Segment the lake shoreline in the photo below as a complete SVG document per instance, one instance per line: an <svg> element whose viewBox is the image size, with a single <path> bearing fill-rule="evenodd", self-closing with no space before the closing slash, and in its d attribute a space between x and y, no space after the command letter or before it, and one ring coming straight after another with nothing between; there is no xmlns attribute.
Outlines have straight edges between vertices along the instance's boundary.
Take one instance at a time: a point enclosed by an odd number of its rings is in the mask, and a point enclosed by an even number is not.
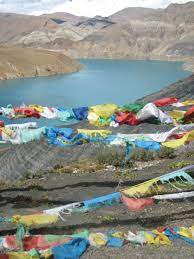
<svg viewBox="0 0 194 259"><path fill-rule="evenodd" d="M24 101L25 105L34 103L45 106L52 107L75 107L90 106L105 103L115 103L119 105L135 101L137 99L152 93L158 91L164 87L173 83L192 74L181 69L182 63L180 62L154 61L140 61L118 60L97 60L87 59L78 61L84 65L84 68L77 73L72 73L65 75L61 75L45 77L25 78L13 80L0 81L0 99L1 105L5 107L9 102L13 105L21 105ZM12 94L16 92L16 97ZM139 75L141 72L141 78Z"/></svg>
<svg viewBox="0 0 194 259"><path fill-rule="evenodd" d="M182 68L184 69L182 70L188 71L194 73L194 58L189 57L177 56L169 56L153 55L131 56L119 56L115 55L111 56L106 55L108 56L103 55L99 56L86 56L72 55L66 51L60 50L61 49L56 50L52 49L47 49L47 50L55 52L64 53L62 54L68 55L72 58L77 60L82 59L93 59L116 60L120 60L139 61L137 60L144 61L160 61L179 62L183 62ZM42 48L37 48L40 49L44 49Z"/></svg>
<svg viewBox="0 0 194 259"><path fill-rule="evenodd" d="M182 62L182 68L185 72L186 71L194 73L194 59L185 58L181 58L169 57L170 58L165 57L161 58L157 57L153 58L155 57L150 58L146 57L132 58L127 58L129 57L123 58L115 57L113 58L109 57L105 57L101 56L103 57L79 57L75 58L78 60L83 59L93 60L91 59L102 60L110 60L131 61L160 61L177 62Z"/></svg>

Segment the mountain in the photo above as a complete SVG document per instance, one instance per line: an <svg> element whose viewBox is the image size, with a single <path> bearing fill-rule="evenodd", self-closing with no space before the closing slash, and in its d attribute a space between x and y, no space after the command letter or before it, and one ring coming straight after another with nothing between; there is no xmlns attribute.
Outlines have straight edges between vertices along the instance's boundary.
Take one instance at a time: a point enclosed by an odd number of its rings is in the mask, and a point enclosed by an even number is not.
<svg viewBox="0 0 194 259"><path fill-rule="evenodd" d="M159 12L160 10L161 9L157 10L150 8L146 8L132 7L128 7L130 8L126 8L114 14L109 17L111 21L118 23L126 23L131 20L143 20L144 18L145 17L149 17L147 16L151 15L156 12Z"/></svg>
<svg viewBox="0 0 194 259"><path fill-rule="evenodd" d="M184 4L171 4L165 9L140 8L136 7L130 7L120 11L114 14L109 17L112 21L119 23L126 23L130 21L131 20L139 20L147 22L149 21L168 22L179 25L181 23L193 23L194 21L194 3L192 2L188 2Z"/></svg>
<svg viewBox="0 0 194 259"><path fill-rule="evenodd" d="M57 53L45 50L40 50L28 48L16 48L0 47L0 80L17 78L26 77L43 76L74 72L78 71L81 67L80 65L61 53Z"/></svg>
<svg viewBox="0 0 194 259"><path fill-rule="evenodd" d="M55 41L60 42L68 40L77 41L82 39L91 33L95 31L92 27L84 28L84 26L76 25L88 19L87 17L80 17L69 14L63 13L59 13L37 16L19 14L5 13L0 13L0 25L1 23L0 32L0 43L11 45L25 46L36 47L43 47L49 43L53 45Z"/></svg>
<svg viewBox="0 0 194 259"><path fill-rule="evenodd" d="M0 14L0 22L7 25L8 30L1 26L0 31L0 41L10 45L51 49L60 51L74 58L112 58L135 59L183 60L187 62L184 68L194 70L194 2L189 2L185 4L171 4L165 9L137 8L127 8L108 17L97 16L92 18L84 17L80 17L65 13L57 13L38 16L32 16L9 14Z"/></svg>
<svg viewBox="0 0 194 259"><path fill-rule="evenodd" d="M116 23L112 21L107 17L95 16L97 17L86 19L88 20L81 21L75 24L75 26L83 28L89 27L93 28L93 30L97 29L95 30L106 28Z"/></svg>
<svg viewBox="0 0 194 259"><path fill-rule="evenodd" d="M43 16L41 17L48 18L59 24L68 23L75 24L86 20L90 18L82 16L77 16L69 13L63 12L56 12L58 13L45 14L41 15Z"/></svg>
<svg viewBox="0 0 194 259"><path fill-rule="evenodd" d="M191 62L186 67L194 70L193 60L194 56L194 2L188 2L190 3L180 5L176 4L172 4L165 9L158 9L158 10L143 8L128 8L109 17L110 22L111 21L115 23L110 26L106 27L94 32L78 42L72 45L71 49L65 47L65 52L76 57L92 57L115 58L138 59L148 59L181 60Z"/></svg>
<svg viewBox="0 0 194 259"><path fill-rule="evenodd" d="M20 37L25 35L33 31L38 30L47 30L51 31L56 30L59 26L58 24L50 19L39 16L26 15L20 14L4 13L0 13L0 25L1 23L0 30L0 43L3 43L8 42L13 38L19 35L20 35Z"/></svg>
<svg viewBox="0 0 194 259"><path fill-rule="evenodd" d="M67 42L72 41L76 42L81 40L93 33L103 28L105 28L115 23L106 18L98 16L93 18L79 17L72 15L64 13L54 13L56 14L43 15L41 19L45 19L56 26L51 29L47 27L43 28L42 27L33 29L26 26L26 33L19 33L11 38L9 40L8 45L15 45L35 47L62 49L63 47L68 45ZM35 17L35 21L37 22Z"/></svg>

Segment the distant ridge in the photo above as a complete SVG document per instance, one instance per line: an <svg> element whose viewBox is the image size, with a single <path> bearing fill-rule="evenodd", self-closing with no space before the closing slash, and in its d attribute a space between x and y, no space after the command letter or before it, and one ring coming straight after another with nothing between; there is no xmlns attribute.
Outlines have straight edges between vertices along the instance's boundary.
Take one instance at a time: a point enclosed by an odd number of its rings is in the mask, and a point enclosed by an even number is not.
<svg viewBox="0 0 194 259"><path fill-rule="evenodd" d="M135 7L122 10L108 17L97 16L92 18L85 17L81 17L66 13L45 14L40 16L33 16L13 14L0 14L0 43L6 44L12 46L18 46L50 49L60 51L74 58L101 58L138 59L171 60L181 60L186 62L185 68L194 71L194 2L189 2L185 4L171 4L165 9L156 9Z"/></svg>

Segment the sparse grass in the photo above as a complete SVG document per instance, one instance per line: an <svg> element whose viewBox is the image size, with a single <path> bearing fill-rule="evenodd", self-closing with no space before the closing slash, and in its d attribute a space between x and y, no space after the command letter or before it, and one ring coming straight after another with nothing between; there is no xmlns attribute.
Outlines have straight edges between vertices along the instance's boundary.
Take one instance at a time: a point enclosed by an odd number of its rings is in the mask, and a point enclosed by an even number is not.
<svg viewBox="0 0 194 259"><path fill-rule="evenodd" d="M21 179L21 181L29 180L34 179L39 179L43 177L44 175L44 173L42 172L38 172L34 173L26 171L28 172L24 173Z"/></svg>
<svg viewBox="0 0 194 259"><path fill-rule="evenodd" d="M70 164L64 165L56 165L50 172L50 173L63 174L81 173L85 172L90 173L92 173L100 170L104 168L104 166L93 161L84 160L82 161L74 162Z"/></svg>
<svg viewBox="0 0 194 259"><path fill-rule="evenodd" d="M194 151L189 151L188 153L187 151L186 157L190 158L193 157L194 157Z"/></svg>
<svg viewBox="0 0 194 259"><path fill-rule="evenodd" d="M42 183L38 182L37 183L37 179L23 179L22 177L22 179L12 182L11 181L5 182L0 182L0 190L5 190L5 189L9 190L9 188L21 188L21 189L25 188L31 190L38 191L36 190L40 191L44 191L44 189L40 184Z"/></svg>
<svg viewBox="0 0 194 259"><path fill-rule="evenodd" d="M115 176L116 179L120 179L123 178L121 179L134 180L136 178L137 174L137 173L132 171L126 170L122 171L116 171Z"/></svg>
<svg viewBox="0 0 194 259"><path fill-rule="evenodd" d="M114 222L118 221L118 218L112 215L106 215L104 216L97 216L97 219L102 223L107 223Z"/></svg>
<svg viewBox="0 0 194 259"><path fill-rule="evenodd" d="M49 200L49 197L48 192L44 192L41 197L41 198L45 200Z"/></svg>
<svg viewBox="0 0 194 259"><path fill-rule="evenodd" d="M28 185L26 187L32 191L36 191L34 192L39 191L44 191L44 187L42 186L38 183L34 183L30 184L26 184Z"/></svg>
<svg viewBox="0 0 194 259"><path fill-rule="evenodd" d="M10 188L11 185L12 187L12 183L4 181L0 181L0 189L3 189Z"/></svg>
<svg viewBox="0 0 194 259"><path fill-rule="evenodd" d="M191 162L187 161L177 161L179 162L174 162L169 165L169 168L172 169L177 169L185 167L191 165Z"/></svg>

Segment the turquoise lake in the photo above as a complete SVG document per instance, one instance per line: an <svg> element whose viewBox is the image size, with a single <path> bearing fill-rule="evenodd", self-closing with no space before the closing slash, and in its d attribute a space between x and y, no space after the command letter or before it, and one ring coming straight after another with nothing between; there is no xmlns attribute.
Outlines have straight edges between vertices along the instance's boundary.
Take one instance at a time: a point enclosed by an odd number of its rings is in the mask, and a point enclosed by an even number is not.
<svg viewBox="0 0 194 259"><path fill-rule="evenodd" d="M57 107L61 106L66 107L74 107L106 103L114 103L121 104L134 101L136 99L156 91L178 80L190 75L191 73L187 71L183 71L181 62L151 61L97 60L93 59L87 60L79 60L80 63L84 64L84 68L80 72L67 75L63 75L46 77L0 81L0 106L6 106L7 104L20 105L23 103L28 104L32 104L33 103Z"/></svg>

